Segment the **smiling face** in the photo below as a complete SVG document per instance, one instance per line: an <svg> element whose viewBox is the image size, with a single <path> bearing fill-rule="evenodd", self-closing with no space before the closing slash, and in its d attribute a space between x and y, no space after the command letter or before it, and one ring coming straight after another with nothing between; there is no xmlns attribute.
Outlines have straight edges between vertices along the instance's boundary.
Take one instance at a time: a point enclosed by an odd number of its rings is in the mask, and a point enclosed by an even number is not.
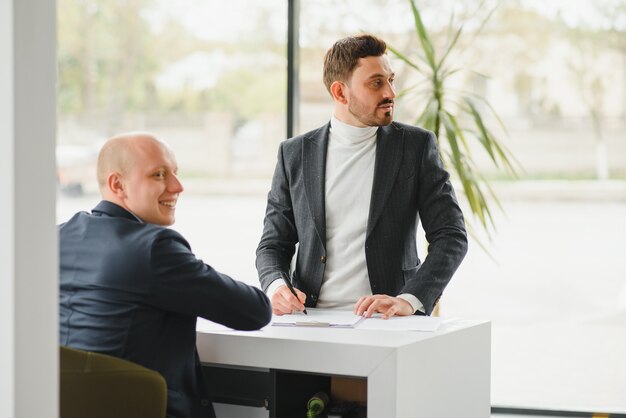
<svg viewBox="0 0 626 418"><path fill-rule="evenodd" d="M370 56L358 59L358 64L347 82L336 81L330 89L336 102L335 115L342 121L358 127L373 126L382 126L389 125L393 120L393 112L395 93L393 82L395 75L391 69L389 61L386 55Z"/></svg>
<svg viewBox="0 0 626 418"><path fill-rule="evenodd" d="M124 193L122 199L125 208L133 213L145 222L166 226L174 224L175 218L175 212L177 200L183 188L177 176L178 166L173 152L162 143L147 137L140 137L131 146L132 164L120 178L124 186Z"/></svg>
<svg viewBox="0 0 626 418"><path fill-rule="evenodd" d="M100 152L98 163L98 180L103 198L116 204L131 212L145 222L165 226L173 225L175 218L175 212L177 200L183 188L177 176L177 163L174 155L167 145L147 134L125 134L109 139Z"/></svg>

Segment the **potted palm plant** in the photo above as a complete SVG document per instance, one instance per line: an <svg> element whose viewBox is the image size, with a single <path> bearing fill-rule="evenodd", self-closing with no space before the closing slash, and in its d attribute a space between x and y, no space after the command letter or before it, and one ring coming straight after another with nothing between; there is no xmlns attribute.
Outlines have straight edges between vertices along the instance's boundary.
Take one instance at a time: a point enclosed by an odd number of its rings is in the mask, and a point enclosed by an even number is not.
<svg viewBox="0 0 626 418"><path fill-rule="evenodd" d="M455 67L450 58L459 46L459 40L463 32L463 24L455 28L451 18L446 46L437 50L424 24L419 10L413 0L409 0L413 15L418 42L411 46L412 50L405 53L390 45L389 50L407 65L409 69L417 72L421 82L402 91L398 95L400 100L407 95L418 98L419 106L415 123L423 128L433 131L438 139L441 156L449 171L456 174L473 215L490 238L490 229L495 227L489 199L501 208L496 195L488 181L477 168L471 153L471 141L477 141L487 153L493 163L497 167L513 177L517 177L515 166L519 166L509 151L488 126L488 120L485 115L486 110L506 133L504 125L493 108L484 97L472 92L451 88L449 84L450 80L461 72L462 68ZM476 238L472 222L468 222L469 233ZM477 33L482 29L494 10L483 20ZM478 244L488 253L484 244L477 238Z"/></svg>

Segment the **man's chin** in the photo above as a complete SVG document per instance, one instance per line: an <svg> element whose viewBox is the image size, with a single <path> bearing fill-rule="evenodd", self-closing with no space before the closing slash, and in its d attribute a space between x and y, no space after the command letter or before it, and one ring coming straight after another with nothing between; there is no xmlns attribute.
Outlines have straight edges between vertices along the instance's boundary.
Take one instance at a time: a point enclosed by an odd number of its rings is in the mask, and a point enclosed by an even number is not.
<svg viewBox="0 0 626 418"><path fill-rule="evenodd" d="M393 121L393 116L391 112L389 112L385 114L385 115L380 121L379 125L377 126L386 126L390 125Z"/></svg>
<svg viewBox="0 0 626 418"><path fill-rule="evenodd" d="M393 117L392 112L387 112L384 116L374 115L369 115L366 117L360 117L355 115L356 119L365 126L373 127L377 127L390 125L393 121Z"/></svg>

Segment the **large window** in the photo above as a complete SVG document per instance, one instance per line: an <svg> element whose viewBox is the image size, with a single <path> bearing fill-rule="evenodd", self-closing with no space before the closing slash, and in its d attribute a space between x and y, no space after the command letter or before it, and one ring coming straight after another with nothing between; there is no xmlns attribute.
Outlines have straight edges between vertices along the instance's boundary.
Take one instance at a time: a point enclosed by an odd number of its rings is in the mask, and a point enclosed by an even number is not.
<svg viewBox="0 0 626 418"><path fill-rule="evenodd" d="M522 167L517 180L501 172L477 144L471 149L474 160L499 197L502 209L490 202L496 227L490 241L471 214L453 172L459 199L474 230L468 255L442 299L441 316L493 320L492 401L495 406L534 409L626 413L626 340L622 336L626 320L626 272L620 260L626 244L626 21L626 1L444 1L418 1L427 29L437 44L446 45L450 17L464 26L459 52L452 57L460 71L449 88L486 97L501 119L507 131L495 128ZM254 257L278 145L286 136L288 0L233 0L229 2L142 0L111 2L100 0L58 0L59 82L58 106L59 222L78 210L89 210L98 200L94 176L95 157L101 142L114 133L131 130L151 130L170 143L177 155L186 190L179 204L176 228L187 237L198 256L224 272L252 284L257 284ZM340 37L364 31L379 35L400 51L412 54L420 48L408 0L300 0L297 135L328 122L334 107L321 79L324 52ZM424 82L419 73L392 56L399 91ZM421 102L409 95L397 99L396 120L414 124ZM487 118L490 128L499 126L496 118ZM422 256L426 253L425 243L419 243Z"/></svg>

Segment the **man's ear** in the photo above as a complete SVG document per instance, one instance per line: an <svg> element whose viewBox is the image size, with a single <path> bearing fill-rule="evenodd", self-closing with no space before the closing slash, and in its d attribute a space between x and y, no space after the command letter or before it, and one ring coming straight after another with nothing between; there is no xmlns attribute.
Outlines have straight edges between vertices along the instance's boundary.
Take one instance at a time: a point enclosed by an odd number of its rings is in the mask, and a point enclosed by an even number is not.
<svg viewBox="0 0 626 418"><path fill-rule="evenodd" d="M346 87L344 83L340 81L335 81L331 84L330 88L330 91L332 96L334 100L343 104L347 104L346 92L345 89Z"/></svg>
<svg viewBox="0 0 626 418"><path fill-rule="evenodd" d="M113 172L108 175L107 181L107 185L110 192L116 196L121 199L126 197L125 185L122 179L121 173Z"/></svg>

